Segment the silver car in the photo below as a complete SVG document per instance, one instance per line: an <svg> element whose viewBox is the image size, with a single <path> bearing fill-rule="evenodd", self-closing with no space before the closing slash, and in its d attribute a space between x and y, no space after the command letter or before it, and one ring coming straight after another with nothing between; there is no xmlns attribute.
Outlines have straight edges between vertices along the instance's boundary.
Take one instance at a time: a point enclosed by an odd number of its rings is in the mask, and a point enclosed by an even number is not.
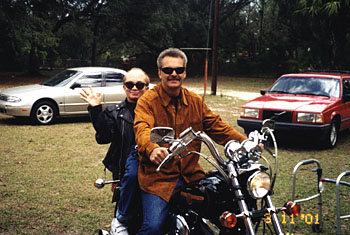
<svg viewBox="0 0 350 235"><path fill-rule="evenodd" d="M125 99L125 93L123 89L123 78L127 71L113 68L101 67L81 67L79 68L70 68L59 73L40 84L23 86L11 88L0 91L0 113L17 117L29 117L37 124L50 124L54 122L58 116L70 116L87 115L87 103L80 98L80 91L84 88L92 85L94 92L102 94L102 101L103 107L115 103L119 102Z"/></svg>

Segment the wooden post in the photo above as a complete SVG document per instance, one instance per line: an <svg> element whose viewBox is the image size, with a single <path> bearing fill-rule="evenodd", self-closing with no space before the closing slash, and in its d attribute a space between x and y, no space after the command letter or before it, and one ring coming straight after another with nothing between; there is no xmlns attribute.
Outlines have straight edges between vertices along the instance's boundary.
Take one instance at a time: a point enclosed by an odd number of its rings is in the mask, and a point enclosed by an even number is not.
<svg viewBox="0 0 350 235"><path fill-rule="evenodd" d="M213 41L212 60L212 76L211 93L212 95L216 95L217 82L218 64L217 45L218 30L219 14L219 0L215 0L215 9L214 20L213 37Z"/></svg>

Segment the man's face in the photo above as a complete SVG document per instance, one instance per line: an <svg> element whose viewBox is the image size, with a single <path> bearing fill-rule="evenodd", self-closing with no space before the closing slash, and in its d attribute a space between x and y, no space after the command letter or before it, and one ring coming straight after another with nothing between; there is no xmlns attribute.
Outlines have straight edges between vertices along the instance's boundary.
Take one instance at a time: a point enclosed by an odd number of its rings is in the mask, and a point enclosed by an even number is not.
<svg viewBox="0 0 350 235"><path fill-rule="evenodd" d="M148 89L149 88L146 84L146 79L144 75L144 74L139 71L135 70L136 71L130 71L126 76L126 78L123 87L127 97L127 100L131 103L136 103L136 102L141 95L145 93ZM141 87L143 83L143 88L139 89L138 90L137 86Z"/></svg>
<svg viewBox="0 0 350 235"><path fill-rule="evenodd" d="M167 56L163 58L162 63L162 67L158 71L159 78L161 79L161 83L164 89L170 94L177 93L179 92L182 85L183 80L186 78L186 71L183 67L183 60L179 57L171 57ZM175 70L172 69L177 69L177 73Z"/></svg>

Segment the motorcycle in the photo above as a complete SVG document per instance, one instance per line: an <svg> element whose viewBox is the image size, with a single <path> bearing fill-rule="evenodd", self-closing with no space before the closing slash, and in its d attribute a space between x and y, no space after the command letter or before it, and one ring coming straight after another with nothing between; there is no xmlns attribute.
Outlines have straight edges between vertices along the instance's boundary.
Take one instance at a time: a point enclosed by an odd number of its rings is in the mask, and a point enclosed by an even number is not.
<svg viewBox="0 0 350 235"><path fill-rule="evenodd" d="M175 192L169 201L170 211L170 216L176 219L176 225L168 234L245 234L253 235L258 234L266 234L269 230L270 234L284 234L276 214L281 213L296 217L300 214L300 206L293 202L288 202L279 208L275 207L272 200L273 189L277 175L278 161L276 140L273 133L274 125L274 120L269 119L264 121L260 131L255 130L248 135L248 139L240 143L234 140L229 141L224 148L225 159L222 158L214 143L205 133L194 131L191 127L185 130L176 139L173 129L168 127L156 127L151 130L151 141L160 144L170 144L169 154L158 167L157 172L175 156L183 158L188 157L192 154L197 154L213 166L214 170L208 172L204 178L199 181L184 186ZM187 152L187 146L194 140L203 142L208 148L214 160L205 154L194 151ZM274 168L270 163L268 157L263 156L261 143L265 142L264 149L274 161ZM95 186L99 188L114 181L106 182L100 179L95 182ZM273 151L269 148L267 143L272 143ZM258 231L261 226L263 231Z"/></svg>

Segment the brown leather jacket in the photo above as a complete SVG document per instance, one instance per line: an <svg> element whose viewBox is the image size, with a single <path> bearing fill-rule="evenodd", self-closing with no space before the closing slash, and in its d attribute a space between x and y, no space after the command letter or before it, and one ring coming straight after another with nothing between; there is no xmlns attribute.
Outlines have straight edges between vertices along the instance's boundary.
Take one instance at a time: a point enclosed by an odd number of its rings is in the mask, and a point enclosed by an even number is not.
<svg viewBox="0 0 350 235"><path fill-rule="evenodd" d="M138 100L135 112L135 118L134 129L136 142L140 156L140 161L138 175L139 183L142 190L149 193L157 195L164 199L165 201L169 201L172 193L181 175L187 183L198 180L204 176L204 170L199 164L199 155L194 155L181 159L176 157L169 162L158 172L156 170L157 166L148 159L152 151L160 145L150 142L150 134L151 128L160 126L171 127L175 130L176 138L183 131L191 126L195 131L203 131L217 143L223 145L230 140L234 139L242 142L246 137L221 120L220 116L213 113L202 100L201 97L185 88L182 88L180 101L179 99L177 111L171 99L159 84L152 89L148 91ZM188 147L189 151L196 151L200 152L201 145L199 141L193 141ZM166 145L164 147L170 147Z"/></svg>

